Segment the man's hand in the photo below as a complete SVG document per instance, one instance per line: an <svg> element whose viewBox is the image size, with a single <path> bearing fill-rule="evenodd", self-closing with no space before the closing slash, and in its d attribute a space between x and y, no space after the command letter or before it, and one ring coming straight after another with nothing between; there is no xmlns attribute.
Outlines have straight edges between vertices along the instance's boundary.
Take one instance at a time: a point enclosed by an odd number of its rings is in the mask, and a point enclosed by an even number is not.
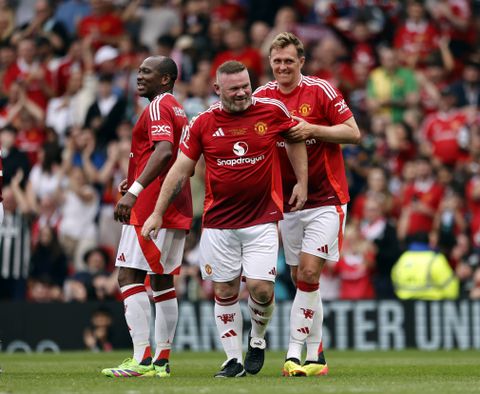
<svg viewBox="0 0 480 394"><path fill-rule="evenodd" d="M291 212L297 211L302 209L304 205L307 200L308 192L307 187L298 183L293 187L292 194L289 200L289 205L293 205L295 202L295 206L291 209Z"/></svg>
<svg viewBox="0 0 480 394"><path fill-rule="evenodd" d="M161 228L162 224L162 216L153 212L147 219L144 224L142 228L141 233L142 237L146 240L149 240L156 239Z"/></svg>
<svg viewBox="0 0 480 394"><path fill-rule="evenodd" d="M126 194L128 190L128 186L127 188L128 183L127 179L125 179L121 181L118 187L118 192L121 193L122 196Z"/></svg>
<svg viewBox="0 0 480 394"><path fill-rule="evenodd" d="M122 223L127 224L129 223L130 219L131 210L135 203L137 198L132 194L127 192L118 202L114 210L114 219Z"/></svg>
<svg viewBox="0 0 480 394"><path fill-rule="evenodd" d="M299 123L288 130L287 137L289 141L297 142L304 141L312 136L311 129L312 125L307 122L301 118L296 116L292 116L293 119L298 121Z"/></svg>

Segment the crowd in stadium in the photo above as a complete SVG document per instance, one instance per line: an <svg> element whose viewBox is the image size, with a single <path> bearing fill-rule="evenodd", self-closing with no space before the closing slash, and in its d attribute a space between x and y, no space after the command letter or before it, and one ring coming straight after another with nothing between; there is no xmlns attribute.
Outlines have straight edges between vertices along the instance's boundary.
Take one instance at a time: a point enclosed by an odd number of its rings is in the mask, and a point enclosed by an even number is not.
<svg viewBox="0 0 480 394"><path fill-rule="evenodd" d="M456 0L395 1L263 0L65 0L0 1L0 134L4 180L3 190L5 217L0 233L0 299L38 302L118 299L118 284L113 264L122 226L112 218L114 207L120 196L116 186L127 176L132 126L148 101L137 96L136 73L141 61L152 54L171 56L181 71L174 92L190 119L219 99L212 93L216 68L226 60L237 59L248 67L254 88L272 80L267 53L273 37L286 30L294 33L306 44L306 61L302 73L323 78L341 90L362 132L362 144L343 146L351 199L341 261L325 267L321 283L323 299L369 299L394 297L390 272L402 253L423 242L444 255L460 283L460 291L452 297L480 299L480 34L480 1ZM198 246L204 188L202 163L198 164L192 182L195 221L187 240L182 271L176 283L178 298L197 300L212 298L211 282L201 281L198 266ZM292 299L295 290L283 258L279 259L276 292L277 299Z"/></svg>

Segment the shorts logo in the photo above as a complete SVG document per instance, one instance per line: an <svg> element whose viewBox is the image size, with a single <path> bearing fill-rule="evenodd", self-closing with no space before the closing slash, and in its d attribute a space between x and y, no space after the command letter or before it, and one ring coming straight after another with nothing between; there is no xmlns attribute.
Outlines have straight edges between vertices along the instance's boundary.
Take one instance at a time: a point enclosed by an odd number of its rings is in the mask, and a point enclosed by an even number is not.
<svg viewBox="0 0 480 394"><path fill-rule="evenodd" d="M303 312L305 319L313 319L314 313L315 313L312 309L304 308L300 308Z"/></svg>
<svg viewBox="0 0 480 394"><path fill-rule="evenodd" d="M117 260L122 262L126 262L126 258L124 254L125 253L121 253L118 257Z"/></svg>
<svg viewBox="0 0 480 394"><path fill-rule="evenodd" d="M256 134L262 136L267 132L268 128L267 124L264 122L258 122L254 125L254 129L256 133Z"/></svg>
<svg viewBox="0 0 480 394"><path fill-rule="evenodd" d="M305 334L309 334L310 332L309 328L307 327L303 327L296 330L299 332Z"/></svg>
<svg viewBox="0 0 480 394"><path fill-rule="evenodd" d="M236 313L227 313L225 314L217 315L217 319L218 318L225 324L230 323L228 322L233 322L235 317Z"/></svg>
<svg viewBox="0 0 480 394"><path fill-rule="evenodd" d="M306 116L310 115L311 111L312 110L310 105L306 103L302 104L301 104L298 111L300 115L305 116Z"/></svg>
<svg viewBox="0 0 480 394"><path fill-rule="evenodd" d="M240 157L245 155L248 151L248 146L245 142L241 141L234 143L233 150L234 154L235 154Z"/></svg>
<svg viewBox="0 0 480 394"><path fill-rule="evenodd" d="M269 275L277 276L275 275L277 274L276 267L273 267L269 272Z"/></svg>
<svg viewBox="0 0 480 394"><path fill-rule="evenodd" d="M213 271L211 266L208 264L206 264L205 267L205 271L207 275L211 275Z"/></svg>
<svg viewBox="0 0 480 394"><path fill-rule="evenodd" d="M328 245L326 244L324 245L319 248L317 248L318 251L323 253L328 254Z"/></svg>

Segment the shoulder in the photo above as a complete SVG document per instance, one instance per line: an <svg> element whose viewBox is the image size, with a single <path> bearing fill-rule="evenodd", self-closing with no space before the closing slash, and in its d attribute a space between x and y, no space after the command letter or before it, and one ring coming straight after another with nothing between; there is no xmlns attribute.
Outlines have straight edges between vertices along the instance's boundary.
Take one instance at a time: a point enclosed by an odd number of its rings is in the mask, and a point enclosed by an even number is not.
<svg viewBox="0 0 480 394"><path fill-rule="evenodd" d="M190 120L189 127L192 127L193 125L201 123L210 121L214 116L215 113L221 110L221 103L219 102L215 102L217 103L212 104L208 109L202 112L201 112L196 116L195 116Z"/></svg>
<svg viewBox="0 0 480 394"><path fill-rule="evenodd" d="M267 95L273 91L277 90L278 86L278 82L276 81L271 81L264 85L259 87L254 91L253 95L256 96L260 96Z"/></svg>
<svg viewBox="0 0 480 394"><path fill-rule="evenodd" d="M271 108L271 110L283 112L289 116L289 112L285 105L280 101L276 99L264 97L252 97L252 105L256 106L257 107L266 106Z"/></svg>
<svg viewBox="0 0 480 394"><path fill-rule="evenodd" d="M302 80L302 85L308 89L315 90L317 94L323 95L327 97L331 100L334 100L339 94L338 89L331 84L331 83L326 80L316 77L309 76L305 76Z"/></svg>

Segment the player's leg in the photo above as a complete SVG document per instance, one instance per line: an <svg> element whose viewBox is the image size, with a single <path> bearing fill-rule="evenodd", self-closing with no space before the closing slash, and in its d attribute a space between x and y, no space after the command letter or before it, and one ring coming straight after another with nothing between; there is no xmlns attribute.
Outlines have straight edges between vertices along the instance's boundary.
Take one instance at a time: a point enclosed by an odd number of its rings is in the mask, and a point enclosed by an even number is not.
<svg viewBox="0 0 480 394"><path fill-rule="evenodd" d="M241 230L243 250L243 273L246 278L246 283L249 294L248 303L251 321L251 330L249 336L247 353L245 359L245 370L251 374L257 374L263 366L264 362L266 345L265 334L273 313L275 305L274 300L274 283L277 271L276 267L278 259L278 232L276 223L268 223Z"/></svg>
<svg viewBox="0 0 480 394"><path fill-rule="evenodd" d="M155 353L153 359L154 368L158 377L170 377L170 367L169 362L171 346L173 340L178 319L178 304L175 290L173 282L173 275L161 275L155 274L150 276L150 282L152 287L153 297L155 308Z"/></svg>
<svg viewBox="0 0 480 394"><path fill-rule="evenodd" d="M153 368L149 340L151 312L149 300L145 288L144 283L146 272L138 269L125 267L120 267L118 279L124 303L125 317L133 343L133 357L127 359L117 367L103 369L102 373L109 377L133 377L148 376Z"/></svg>
<svg viewBox="0 0 480 394"><path fill-rule="evenodd" d="M246 376L242 361L242 345L243 317L238 299L240 285L241 263L241 246L235 230L224 230L207 228L203 230L200 242L200 265L203 279L209 279L213 281L215 300L214 312L216 324L222 346L226 354L227 358L221 369L215 376L221 378Z"/></svg>
<svg viewBox="0 0 480 394"><path fill-rule="evenodd" d="M305 232L302 247L302 254L300 260L300 265L303 265L303 254L312 256L307 261L312 259L317 261L319 267L318 272L318 284L320 280L320 275L326 260L333 261L338 261L343 237L346 217L346 205L341 206L335 206L321 207L307 212ZM320 291L318 288L318 300L310 332L306 339L307 354L304 367L307 372L307 376L320 376L328 373L328 368L323 349L322 337L323 317L323 306ZM316 279L316 274L310 277L308 265L303 269L297 273L297 281L303 281L307 283L315 283ZM315 263L311 263L310 267L313 268Z"/></svg>
<svg viewBox="0 0 480 394"><path fill-rule="evenodd" d="M162 229L160 233L154 241L156 249L161 250L160 261L164 274L155 274L151 275L150 279L155 307L155 341L156 345L153 359L153 363L157 377L170 377L170 367L169 360L171 345L173 341L178 320L178 304L174 284L174 276L179 272L182 260L186 234L184 230L166 229Z"/></svg>
<svg viewBox="0 0 480 394"><path fill-rule="evenodd" d="M301 250L304 231L304 224L302 220L302 211L284 214L284 220L279 222L279 226L283 245L286 263L290 266L292 281L296 286L299 260ZM282 372L284 376L306 376L306 372L301 364L301 359L303 343L298 341L291 333L296 329L296 321L290 317L290 333L289 346Z"/></svg>

